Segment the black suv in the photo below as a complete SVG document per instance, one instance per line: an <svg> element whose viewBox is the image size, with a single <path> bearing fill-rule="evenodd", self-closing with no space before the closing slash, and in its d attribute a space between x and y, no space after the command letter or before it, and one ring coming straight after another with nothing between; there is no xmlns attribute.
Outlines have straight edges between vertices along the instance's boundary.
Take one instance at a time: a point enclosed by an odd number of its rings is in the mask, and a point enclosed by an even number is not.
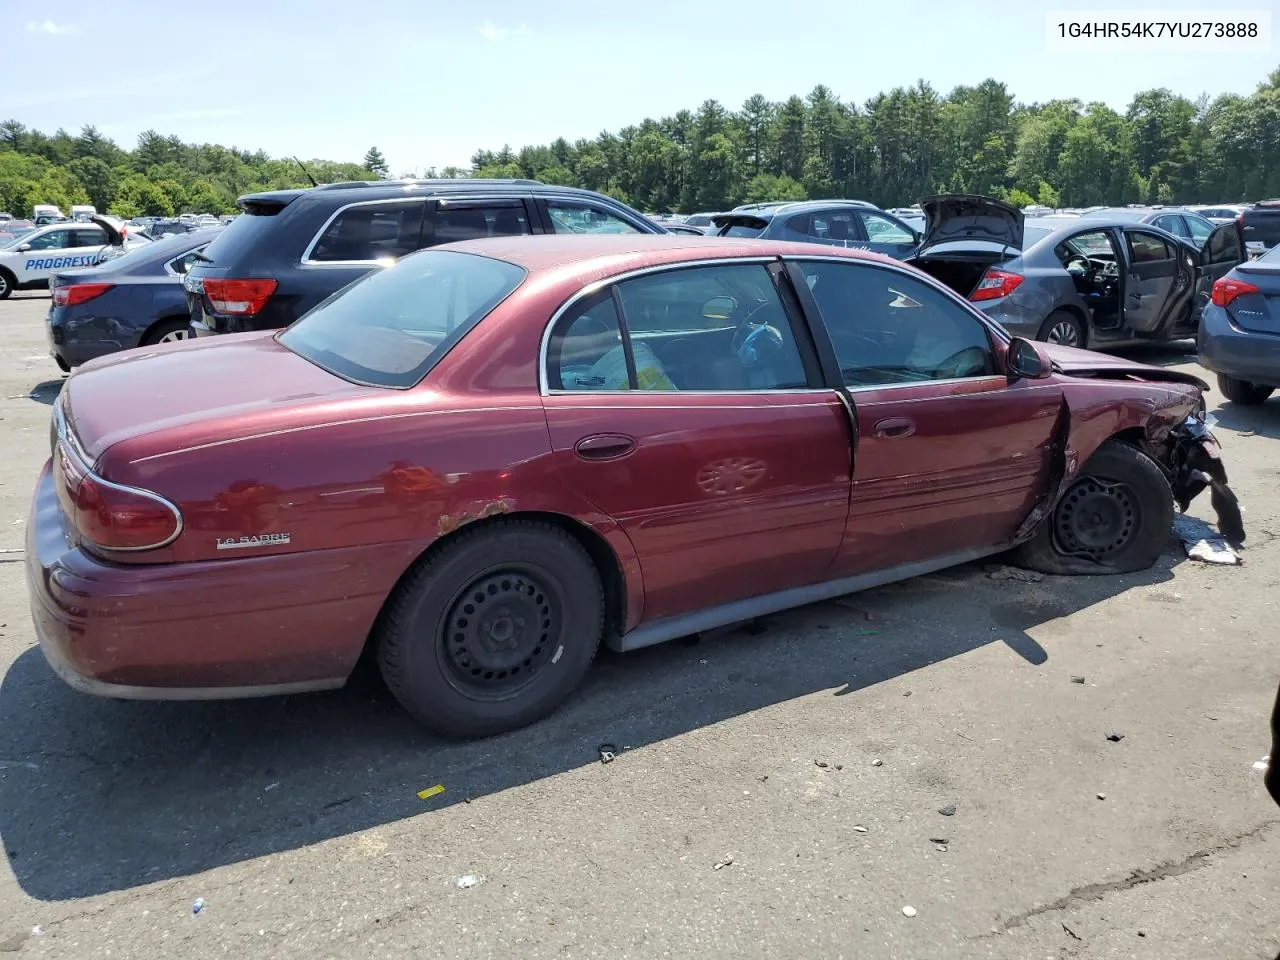
<svg viewBox="0 0 1280 960"><path fill-rule="evenodd" d="M1248 252L1252 255L1257 255L1277 245L1280 241L1280 200L1269 200L1257 203L1242 212L1237 218Z"/></svg>
<svg viewBox="0 0 1280 960"><path fill-rule="evenodd" d="M378 266L425 247L476 238L559 233L665 233L662 228L622 203L595 192L541 184L538 180L442 180L347 182L322 185L311 189L276 191L243 196L236 202L242 213L206 248L184 279L194 334L200 336L285 327L321 301Z"/></svg>

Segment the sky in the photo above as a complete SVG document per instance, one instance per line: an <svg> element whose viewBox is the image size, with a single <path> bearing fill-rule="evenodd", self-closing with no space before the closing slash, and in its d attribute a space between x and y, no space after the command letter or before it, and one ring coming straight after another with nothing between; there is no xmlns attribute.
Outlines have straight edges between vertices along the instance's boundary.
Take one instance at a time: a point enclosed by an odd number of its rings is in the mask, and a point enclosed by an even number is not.
<svg viewBox="0 0 1280 960"><path fill-rule="evenodd" d="M48 133L92 124L127 148L148 128L189 141L265 150L271 155L359 162L370 145L380 148L395 174L468 163L475 150L577 139L674 113L712 98L735 110L755 92L777 101L825 83L844 101L860 104L879 92L925 80L941 93L993 76L1024 103L1074 97L1123 109L1136 91L1162 86L1189 97L1250 92L1280 63L1280 43L1267 52L1059 52L1046 49L1046 13L1073 5L1054 0L728 0L647 0L629 3L489 0L462 3L223 0L192 4L146 0L0 0L0 119L13 118ZM1126 0L1126 9L1193 11L1207 2ZM1227 0L1229 8L1270 10L1280 31L1280 0Z"/></svg>

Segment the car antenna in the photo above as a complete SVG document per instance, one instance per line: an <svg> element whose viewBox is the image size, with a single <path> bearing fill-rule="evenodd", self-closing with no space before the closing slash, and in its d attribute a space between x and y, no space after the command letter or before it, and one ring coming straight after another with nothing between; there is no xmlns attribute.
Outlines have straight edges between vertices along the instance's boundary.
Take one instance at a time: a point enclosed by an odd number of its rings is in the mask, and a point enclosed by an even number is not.
<svg viewBox="0 0 1280 960"><path fill-rule="evenodd" d="M318 187L319 185L315 179L309 171L296 156L292 157L310 181L314 187Z"/></svg>

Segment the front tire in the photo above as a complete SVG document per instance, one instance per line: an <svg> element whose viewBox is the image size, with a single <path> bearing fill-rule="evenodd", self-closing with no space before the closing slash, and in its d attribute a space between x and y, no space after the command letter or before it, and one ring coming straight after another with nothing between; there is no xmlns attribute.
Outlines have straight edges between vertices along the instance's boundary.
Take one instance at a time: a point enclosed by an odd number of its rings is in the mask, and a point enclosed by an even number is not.
<svg viewBox="0 0 1280 960"><path fill-rule="evenodd" d="M1067 310L1057 310L1050 314L1041 326L1036 339L1047 343L1083 349L1087 346L1087 335L1084 325L1077 316Z"/></svg>
<svg viewBox="0 0 1280 960"><path fill-rule="evenodd" d="M1218 387L1225 397L1233 403L1243 406L1254 406L1263 404L1273 393L1274 388L1219 374L1217 378Z"/></svg>
<svg viewBox="0 0 1280 960"><path fill-rule="evenodd" d="M1151 567L1162 553L1169 538L1174 514L1173 495L1168 481L1158 465L1138 449L1112 439L1098 448L1033 538L1016 549L1012 559L1021 566L1051 574L1096 574L1133 572Z"/></svg>
<svg viewBox="0 0 1280 960"><path fill-rule="evenodd" d="M487 736L523 727L552 713L585 676L599 647L604 624L604 600L600 577L589 555L573 537L554 524L532 521L502 521L463 532L416 566L392 595L375 634L380 671L393 695L424 726L444 736L464 738Z"/></svg>
<svg viewBox="0 0 1280 960"><path fill-rule="evenodd" d="M14 291L16 287L16 277L6 269L0 268L0 300L7 299Z"/></svg>

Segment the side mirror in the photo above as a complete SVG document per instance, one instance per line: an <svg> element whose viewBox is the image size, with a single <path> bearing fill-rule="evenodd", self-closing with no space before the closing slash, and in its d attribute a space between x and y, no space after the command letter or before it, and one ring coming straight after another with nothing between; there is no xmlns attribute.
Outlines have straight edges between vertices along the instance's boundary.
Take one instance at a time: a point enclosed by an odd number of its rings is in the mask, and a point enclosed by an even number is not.
<svg viewBox="0 0 1280 960"><path fill-rule="evenodd" d="M1022 338L1015 338L1009 344L1006 354L1006 374L1012 379L1044 379L1052 374L1052 361L1047 351L1042 344Z"/></svg>
<svg viewBox="0 0 1280 960"><path fill-rule="evenodd" d="M705 301L702 307L702 315L705 320L724 321L729 320L738 307L738 303L734 298L727 296L716 296Z"/></svg>
<svg viewBox="0 0 1280 960"><path fill-rule="evenodd" d="M29 251L33 248L30 243L23 243L17 247L17 252L25 252Z"/></svg>

